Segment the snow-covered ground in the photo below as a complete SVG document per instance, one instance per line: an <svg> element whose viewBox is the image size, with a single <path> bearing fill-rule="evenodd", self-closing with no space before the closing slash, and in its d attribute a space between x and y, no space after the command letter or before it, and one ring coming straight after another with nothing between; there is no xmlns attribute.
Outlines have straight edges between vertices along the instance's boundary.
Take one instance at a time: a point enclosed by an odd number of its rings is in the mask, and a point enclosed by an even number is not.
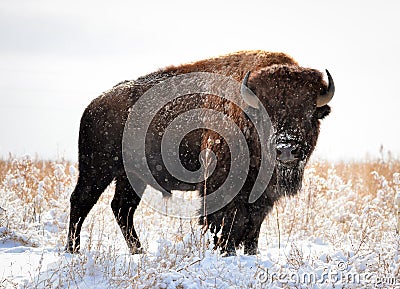
<svg viewBox="0 0 400 289"><path fill-rule="evenodd" d="M296 197L284 199L276 206L263 224L260 239L260 253L255 256L247 256L239 251L237 256L224 258L210 248L209 236L202 236L196 220L185 220L164 216L143 205L135 213L135 223L147 253L139 255L130 255L109 206L115 188L111 185L87 218L83 229L81 253L76 255L64 253L69 207L69 196L76 180L77 171L73 165L61 162L48 163L44 165L24 159L15 161L2 177L0 188L0 288L376 288L400 288L400 239L396 231L396 208L394 204L396 193L400 192L399 162L382 165L375 171L372 164L359 164L346 169L325 164L313 163L307 170L302 191ZM158 193L149 188L146 193L150 196Z"/></svg>

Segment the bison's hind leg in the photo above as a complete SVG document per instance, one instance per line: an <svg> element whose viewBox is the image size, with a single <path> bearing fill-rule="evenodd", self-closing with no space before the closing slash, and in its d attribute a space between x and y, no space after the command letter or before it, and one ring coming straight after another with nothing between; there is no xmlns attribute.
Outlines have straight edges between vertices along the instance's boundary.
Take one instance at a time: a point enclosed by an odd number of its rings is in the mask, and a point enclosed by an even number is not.
<svg viewBox="0 0 400 289"><path fill-rule="evenodd" d="M115 217L119 225L128 246L132 254L141 253L141 245L136 231L134 227L133 218L136 209L140 202L140 198L139 196L132 187L125 173L116 179L116 188L114 197L111 204L112 209ZM139 179L135 179L135 187L141 189L140 195L141 193L142 195L146 187L145 183Z"/></svg>
<svg viewBox="0 0 400 289"><path fill-rule="evenodd" d="M66 247L66 251L72 253L79 251L80 243L80 234L83 223L88 214L98 200L100 196L113 179L112 173L105 169L100 168L94 169L85 168L80 171L77 184L71 196L70 201L71 205L70 212L70 219L67 244Z"/></svg>

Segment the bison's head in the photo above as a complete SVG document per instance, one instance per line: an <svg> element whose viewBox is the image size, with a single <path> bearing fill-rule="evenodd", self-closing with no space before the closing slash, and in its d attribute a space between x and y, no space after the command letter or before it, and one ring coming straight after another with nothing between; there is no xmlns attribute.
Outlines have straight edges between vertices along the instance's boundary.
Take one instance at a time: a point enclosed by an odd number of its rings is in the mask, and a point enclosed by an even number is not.
<svg viewBox="0 0 400 289"><path fill-rule="evenodd" d="M261 103L266 109L274 127L273 138L276 144L276 165L275 170L278 189L280 193L294 194L300 189L304 168L315 147L319 132L320 120L330 113L330 108L327 104L332 99L334 92L334 82L327 70L329 85L324 82L322 73L316 70L298 67L299 66L275 65L255 72L248 72L242 83L242 95L245 101L251 106L258 108Z"/></svg>

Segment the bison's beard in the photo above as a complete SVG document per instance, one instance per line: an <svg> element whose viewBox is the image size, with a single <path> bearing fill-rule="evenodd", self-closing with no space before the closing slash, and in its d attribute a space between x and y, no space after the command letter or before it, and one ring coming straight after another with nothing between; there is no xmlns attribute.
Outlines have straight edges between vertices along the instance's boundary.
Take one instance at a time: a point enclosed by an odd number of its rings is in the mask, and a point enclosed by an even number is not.
<svg viewBox="0 0 400 289"><path fill-rule="evenodd" d="M301 189L305 163L301 161L296 165L292 166L287 166L278 163L276 168L277 180L277 194L281 195L290 196L294 195Z"/></svg>

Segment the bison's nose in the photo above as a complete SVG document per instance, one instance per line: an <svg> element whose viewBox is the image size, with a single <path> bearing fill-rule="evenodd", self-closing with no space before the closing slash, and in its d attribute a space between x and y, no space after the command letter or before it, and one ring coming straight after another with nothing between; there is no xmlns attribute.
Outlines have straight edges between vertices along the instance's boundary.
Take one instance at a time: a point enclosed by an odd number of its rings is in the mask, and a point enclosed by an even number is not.
<svg viewBox="0 0 400 289"><path fill-rule="evenodd" d="M300 157L300 150L299 145L295 144L287 143L279 143L278 145L277 143L276 159L281 162L284 163L291 163L299 159Z"/></svg>

